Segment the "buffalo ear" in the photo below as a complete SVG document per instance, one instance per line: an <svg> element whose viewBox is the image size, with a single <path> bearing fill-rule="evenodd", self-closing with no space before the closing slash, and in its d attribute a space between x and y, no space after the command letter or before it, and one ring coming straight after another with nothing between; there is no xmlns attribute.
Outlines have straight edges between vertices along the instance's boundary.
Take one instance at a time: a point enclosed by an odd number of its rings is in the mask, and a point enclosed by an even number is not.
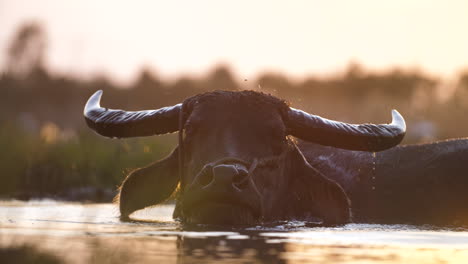
<svg viewBox="0 0 468 264"><path fill-rule="evenodd" d="M296 194L298 198L297 202L301 205L300 211L305 212L311 212L314 216L318 216L323 220L324 224L331 225L347 223L351 221L351 205L347 195L343 189L339 184L323 175L309 164L300 151L296 148L297 151L294 151L293 165L296 171L295 186Z"/></svg>
<svg viewBox="0 0 468 264"><path fill-rule="evenodd" d="M178 151L176 148L169 156L162 160L151 164L149 166L135 170L128 175L120 187L120 193L116 198L119 202L119 206L122 220L127 220L130 214L138 210L161 203L170 197L177 187L179 182L178 167Z"/></svg>

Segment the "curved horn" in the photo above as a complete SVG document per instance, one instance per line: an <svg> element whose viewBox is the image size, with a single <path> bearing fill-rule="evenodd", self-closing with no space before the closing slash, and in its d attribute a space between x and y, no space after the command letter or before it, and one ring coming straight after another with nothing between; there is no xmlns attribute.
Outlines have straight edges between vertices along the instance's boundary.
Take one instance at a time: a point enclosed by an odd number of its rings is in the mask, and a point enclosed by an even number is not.
<svg viewBox="0 0 468 264"><path fill-rule="evenodd" d="M388 124L350 124L329 120L316 115L312 115L298 109L290 108L288 112L288 122L287 126L290 132L290 134L299 138L319 144L352 150L369 151L381 151L392 147L400 143L406 132L406 125L404 119L396 110L392 110L392 123Z"/></svg>
<svg viewBox="0 0 468 264"><path fill-rule="evenodd" d="M99 134L108 137L118 137L116 138L146 136L169 133L178 131L178 122L179 114L182 104L178 104L170 107L165 107L155 110L133 111L116 110L100 107L100 101L103 91L99 90L92 95L88 100L84 109L84 115L87 125Z"/></svg>

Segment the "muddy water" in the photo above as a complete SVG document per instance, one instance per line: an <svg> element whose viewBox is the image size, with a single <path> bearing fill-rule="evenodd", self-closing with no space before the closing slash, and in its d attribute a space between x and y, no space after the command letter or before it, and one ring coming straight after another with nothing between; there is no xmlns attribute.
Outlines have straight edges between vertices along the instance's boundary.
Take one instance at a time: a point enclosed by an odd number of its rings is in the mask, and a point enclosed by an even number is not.
<svg viewBox="0 0 468 264"><path fill-rule="evenodd" d="M0 263L12 259L8 252L15 250L24 256L37 255L52 256L61 263L233 263L468 263L468 229L436 229L423 226L351 224L333 228L305 227L303 222L290 222L272 226L262 226L240 229L221 230L203 227L187 230L171 218L173 206L167 205L140 212L135 216L146 222L120 222L117 209L113 204L86 204L45 201L27 202L5 201L0 203Z"/></svg>

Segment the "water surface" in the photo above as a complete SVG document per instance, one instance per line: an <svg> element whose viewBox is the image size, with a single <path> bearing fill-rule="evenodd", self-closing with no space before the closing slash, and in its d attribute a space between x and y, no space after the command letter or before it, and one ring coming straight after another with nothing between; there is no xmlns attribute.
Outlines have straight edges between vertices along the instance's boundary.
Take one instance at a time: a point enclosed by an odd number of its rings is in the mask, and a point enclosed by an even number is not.
<svg viewBox="0 0 468 264"><path fill-rule="evenodd" d="M55 256L65 263L140 263L144 262L161 263L319 263L327 262L340 263L468 263L468 229L443 229L426 226L353 224L333 228L315 227L306 227L304 222L293 221L276 225L260 226L238 229L223 229L208 227L196 227L189 230L183 228L179 223L172 220L173 205L164 205L139 212L135 215L141 222L120 222L117 206L110 204L87 204L46 201L21 202L17 201L2 201L0 205L0 248L7 249L27 246L39 254L49 254Z"/></svg>

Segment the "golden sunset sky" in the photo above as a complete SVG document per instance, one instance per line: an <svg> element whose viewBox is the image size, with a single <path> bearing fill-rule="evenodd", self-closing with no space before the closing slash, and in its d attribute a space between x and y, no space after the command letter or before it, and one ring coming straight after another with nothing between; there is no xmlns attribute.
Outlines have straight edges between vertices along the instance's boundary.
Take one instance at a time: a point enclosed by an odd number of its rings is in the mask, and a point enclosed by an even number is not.
<svg viewBox="0 0 468 264"><path fill-rule="evenodd" d="M220 63L230 65L239 78L252 78L262 71L275 71L299 77L309 74L329 74L344 70L350 62L359 62L369 70L383 70L393 67L408 69L417 69L442 76L453 76L468 67L468 1L395 0L389 1L364 0L344 1L331 0L325 1L207 1L167 1L69 0L0 0L0 67L4 62L6 49L17 27L27 21L40 21L48 33L48 64L52 70L86 76L105 73L120 81L132 80L142 66L148 66L163 77L172 77L187 73L196 74L204 73Z"/></svg>

